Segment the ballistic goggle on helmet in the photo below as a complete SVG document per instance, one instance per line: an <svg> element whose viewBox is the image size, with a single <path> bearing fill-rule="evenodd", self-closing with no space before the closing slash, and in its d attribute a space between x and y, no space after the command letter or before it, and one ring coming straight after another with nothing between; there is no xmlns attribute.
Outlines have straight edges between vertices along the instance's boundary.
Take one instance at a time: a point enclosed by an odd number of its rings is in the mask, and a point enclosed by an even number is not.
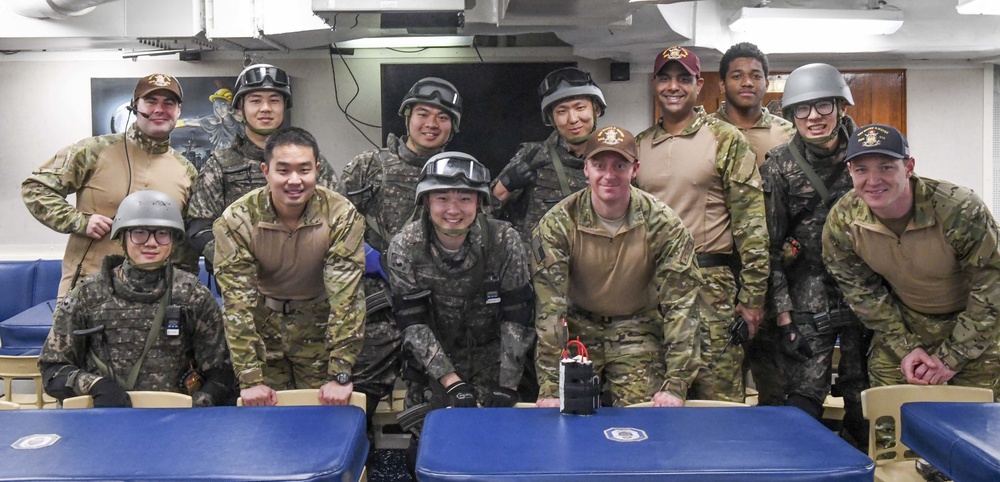
<svg viewBox="0 0 1000 482"><path fill-rule="evenodd" d="M247 67L241 72L236 81L236 92L233 99L233 107L242 108L242 101L244 96L249 93L262 90L272 90L282 94L285 101L285 109L292 108L292 98L289 77L285 71L275 66L268 64L255 64Z"/></svg>
<svg viewBox="0 0 1000 482"><path fill-rule="evenodd" d="M490 175L487 168L470 155L460 152L448 151L437 154L429 159L421 171L416 188L415 201L420 204L423 193L437 190L456 189L463 189L475 191L485 197L489 196Z"/></svg>
<svg viewBox="0 0 1000 482"><path fill-rule="evenodd" d="M562 100L567 98L584 95L591 97L600 107L599 117L603 115L607 107L602 91L594 82L589 73L573 67L568 67L549 72L538 87L538 94L541 99L541 109L544 123L548 126L552 126L551 109L553 105Z"/></svg>
<svg viewBox="0 0 1000 482"><path fill-rule="evenodd" d="M405 117L408 111L414 104L421 103L433 105L447 112L452 119L452 134L458 133L462 112L462 99L454 85L443 79L432 77L427 77L416 82L405 96L398 111L398 115Z"/></svg>

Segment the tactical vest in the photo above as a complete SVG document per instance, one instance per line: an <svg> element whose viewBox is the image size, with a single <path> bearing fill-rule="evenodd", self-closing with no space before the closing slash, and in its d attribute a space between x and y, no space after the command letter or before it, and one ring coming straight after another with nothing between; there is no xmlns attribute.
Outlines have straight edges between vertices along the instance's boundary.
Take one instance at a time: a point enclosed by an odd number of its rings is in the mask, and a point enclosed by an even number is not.
<svg viewBox="0 0 1000 482"><path fill-rule="evenodd" d="M87 336L87 352L93 351L119 378L126 379L143 350L150 333L159 303L159 296L151 294L127 293L116 293L110 278L115 275L105 270L97 283L99 287L98 298L103 301L89 311L84 330L104 325L104 331ZM196 321L191 319L191 308L175 296L172 304L180 306L180 331L178 336L168 336L166 322L161 326L159 335L142 364L134 390L165 391L187 393L182 381L194 357L193 339ZM87 371L93 373L101 373L89 356L86 363ZM179 283L175 277L174 292L178 291Z"/></svg>
<svg viewBox="0 0 1000 482"><path fill-rule="evenodd" d="M543 142L533 157L544 156L546 162L541 162L536 169L537 176L534 185L527 189L525 197L526 213L522 222L515 224L515 228L525 242L530 242L531 231L537 226L541 218L554 206L568 195L561 188L558 176L552 163L552 152L556 153L563 166L570 192L578 191L588 186L588 181L583 171L584 165L583 161L558 145L558 133L555 140ZM536 165L535 161L531 159L530 165Z"/></svg>
<svg viewBox="0 0 1000 482"><path fill-rule="evenodd" d="M364 213L367 226L365 238L369 245L383 253L387 250L391 238L400 231L412 218L416 208L415 191L423 165L416 166L405 161L397 153L403 142L390 135L387 149L380 149L374 153L376 160L373 164L375 171L369 180L369 184L354 192L347 193L354 206L369 206L368 211Z"/></svg>
<svg viewBox="0 0 1000 482"><path fill-rule="evenodd" d="M412 247L412 268L420 290L431 290L431 314L430 327L447 353L451 353L489 344L500 342L499 313L500 303L486 304L488 291L500 292L500 260L496 249L484 249L485 236L494 236L500 229L494 220L487 220L488 233L483 233L478 218L469 233L470 241L467 256L475 256L478 262L459 273L433 254L428 232L433 236L433 228L425 218L426 228L421 230Z"/></svg>
<svg viewBox="0 0 1000 482"><path fill-rule="evenodd" d="M268 184L260 165L263 161L263 151L244 137L240 136L233 146L222 151L217 157L223 176L223 184L222 189L224 206L228 206L252 190Z"/></svg>

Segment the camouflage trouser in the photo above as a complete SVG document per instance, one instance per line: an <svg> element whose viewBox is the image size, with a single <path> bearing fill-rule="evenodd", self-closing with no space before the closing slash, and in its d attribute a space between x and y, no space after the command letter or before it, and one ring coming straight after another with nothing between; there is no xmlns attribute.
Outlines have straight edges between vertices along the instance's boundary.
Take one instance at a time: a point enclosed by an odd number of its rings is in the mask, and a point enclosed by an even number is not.
<svg viewBox="0 0 1000 482"><path fill-rule="evenodd" d="M742 403L746 400L741 366L744 354L741 346L728 343L730 338L728 328L735 318L734 302L737 291L734 277L728 267L700 268L704 283L700 288L695 308L699 322L699 337L702 365L688 393L688 399L717 400L733 401Z"/></svg>
<svg viewBox="0 0 1000 482"><path fill-rule="evenodd" d="M788 391L788 380L782 368L783 357L780 346L780 333L778 332L775 318L767 318L759 325L756 335L750 340L745 351L744 365L748 365L758 392L758 405L765 406L782 406Z"/></svg>
<svg viewBox="0 0 1000 482"><path fill-rule="evenodd" d="M326 346L327 328L330 309L328 301L322 300L313 304L297 309L286 315L269 309L263 306L258 307L259 312L257 328L266 350L266 363L264 369L265 384L276 390L314 388L319 388L332 379L328 372L329 356Z"/></svg>
<svg viewBox="0 0 1000 482"><path fill-rule="evenodd" d="M402 338L393 318L391 307L386 306L385 308L366 313L364 339L364 344L352 368L355 390L367 394L371 408L377 406L377 402L392 391L399 373ZM386 285L383 279L366 276L363 278L365 293L369 294L369 299L382 293ZM367 303L370 310L372 303ZM374 409L368 411L374 414Z"/></svg>
<svg viewBox="0 0 1000 482"><path fill-rule="evenodd" d="M793 319L812 350L814 355L803 363L786 356L782 358L788 380L788 395L797 395L810 400L820 408L831 389L833 351L839 338L840 358L837 370L837 380L834 395L843 397L845 414L843 420L844 431L857 448L866 451L868 436L868 425L862 414L860 393L869 386L865 361L871 338L870 332L858 321L830 332L818 333L812 321L813 313L793 313Z"/></svg>
<svg viewBox="0 0 1000 482"><path fill-rule="evenodd" d="M469 347L447 346L443 347L453 365L458 376L465 382L473 386L478 401L482 402L489 390L499 382L500 364L500 340L486 345ZM418 367L411 357L405 357L402 373L407 389L404 405L408 408L423 403L430 403L435 408L443 408L446 404L444 389L437 380L431 380L422 368Z"/></svg>
<svg viewBox="0 0 1000 482"><path fill-rule="evenodd" d="M951 385L987 388L993 391L994 399L1000 399L1000 347L995 343L979 357L970 361L947 383ZM956 314L942 315L924 315L901 306L906 326L919 335L925 351L931 354L950 336L956 318ZM868 369L872 386L898 385L907 383L901 369L901 360L885 344L880 333L876 332L868 362ZM895 445L895 426L890 417L877 421L876 437L880 448L886 448Z"/></svg>
<svg viewBox="0 0 1000 482"><path fill-rule="evenodd" d="M662 324L653 317L642 314L618 317L600 317L571 310L566 317L571 340L578 336L587 348L596 374L601 377L603 390L614 406L621 406L650 401L655 393L661 388L666 369L664 357Z"/></svg>

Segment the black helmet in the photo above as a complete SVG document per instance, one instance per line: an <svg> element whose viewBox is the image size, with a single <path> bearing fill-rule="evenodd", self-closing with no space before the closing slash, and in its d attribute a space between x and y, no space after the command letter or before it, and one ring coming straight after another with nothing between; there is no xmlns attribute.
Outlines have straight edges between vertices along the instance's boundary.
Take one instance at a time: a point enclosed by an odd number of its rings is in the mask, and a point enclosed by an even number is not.
<svg viewBox="0 0 1000 482"><path fill-rule="evenodd" d="M606 112L607 105L602 91L596 84L589 73L573 67L566 67L548 73L538 87L538 94L541 100L541 108L544 125L552 126L551 107L557 102L567 98L584 95L589 96L600 106L600 117Z"/></svg>
<svg viewBox="0 0 1000 482"><path fill-rule="evenodd" d="M422 103L434 105L448 113L452 119L453 126L452 134L458 132L462 113L462 100L454 85L444 79L433 77L427 77L416 82L405 96L398 111L398 115L405 116L407 111L413 104Z"/></svg>
<svg viewBox="0 0 1000 482"><path fill-rule="evenodd" d="M284 70L269 64L254 64L245 68L238 76L235 87L236 91L233 100L233 106L238 109L242 109L242 101L244 96L249 93L262 90L273 90L282 94L285 101L285 109L292 108L292 99L289 76Z"/></svg>
<svg viewBox="0 0 1000 482"><path fill-rule="evenodd" d="M415 200L419 205L422 194L429 191L445 189L466 189L476 191L486 198L490 195L489 187L490 177L488 169L469 154L452 151L445 151L437 154L428 159L421 171L415 191Z"/></svg>

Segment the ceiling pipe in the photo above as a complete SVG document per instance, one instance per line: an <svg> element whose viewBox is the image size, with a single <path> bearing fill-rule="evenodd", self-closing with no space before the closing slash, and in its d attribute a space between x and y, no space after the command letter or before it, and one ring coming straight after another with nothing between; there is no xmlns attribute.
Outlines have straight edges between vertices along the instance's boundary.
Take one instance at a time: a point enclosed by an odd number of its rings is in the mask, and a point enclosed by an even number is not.
<svg viewBox="0 0 1000 482"><path fill-rule="evenodd" d="M88 14L98 5L113 2L119 0L7 0L7 7L18 14L27 17L41 19L61 19Z"/></svg>

